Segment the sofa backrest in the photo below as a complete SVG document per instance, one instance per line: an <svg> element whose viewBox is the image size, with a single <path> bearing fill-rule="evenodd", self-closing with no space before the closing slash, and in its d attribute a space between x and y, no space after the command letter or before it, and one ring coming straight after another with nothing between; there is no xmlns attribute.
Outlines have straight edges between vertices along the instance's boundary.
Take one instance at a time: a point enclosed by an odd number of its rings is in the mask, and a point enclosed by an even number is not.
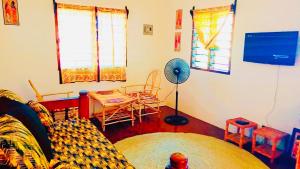
<svg viewBox="0 0 300 169"><path fill-rule="evenodd" d="M7 95L1 95L0 93L0 116L9 115L19 120L32 134L34 136L46 157L49 162L53 157L51 148L51 144L47 134L46 130L42 124L36 113L30 107L23 103L19 102L20 100L10 96L18 96L12 93L14 92L7 92L7 90L6 89L6 93L10 97L7 97Z"/></svg>

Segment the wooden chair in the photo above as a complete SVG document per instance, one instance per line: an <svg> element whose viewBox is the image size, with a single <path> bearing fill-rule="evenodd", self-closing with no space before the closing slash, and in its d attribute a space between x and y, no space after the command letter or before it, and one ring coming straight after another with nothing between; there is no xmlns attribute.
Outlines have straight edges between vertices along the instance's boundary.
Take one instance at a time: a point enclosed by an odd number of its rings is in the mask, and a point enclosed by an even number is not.
<svg viewBox="0 0 300 169"><path fill-rule="evenodd" d="M158 94L160 89L161 77L161 72L158 70L154 70L150 72L148 76L145 84L140 84L124 86L123 87L125 91L125 94L137 97L138 99L137 103L139 107L138 115L139 117L139 121L142 122L142 116L143 116L154 114L158 114L160 117L160 104L162 101L158 98Z"/></svg>
<svg viewBox="0 0 300 169"><path fill-rule="evenodd" d="M71 93L73 93L73 91L61 92L56 93L40 94L34 85L31 80L28 80L29 83L36 95L36 97L37 101L42 102L40 101L44 101L44 97L49 96L61 95L65 95L67 99L68 98L69 98Z"/></svg>

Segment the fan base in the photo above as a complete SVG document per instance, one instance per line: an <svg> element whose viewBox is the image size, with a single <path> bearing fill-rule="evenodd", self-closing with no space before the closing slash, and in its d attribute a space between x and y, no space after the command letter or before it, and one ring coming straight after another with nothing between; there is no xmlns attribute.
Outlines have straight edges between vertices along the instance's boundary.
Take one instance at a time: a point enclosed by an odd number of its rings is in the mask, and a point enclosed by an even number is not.
<svg viewBox="0 0 300 169"><path fill-rule="evenodd" d="M177 116L179 115L175 116L177 115L171 115L173 116L168 116L164 119L166 123L173 125L184 125L188 123L188 119L182 116Z"/></svg>

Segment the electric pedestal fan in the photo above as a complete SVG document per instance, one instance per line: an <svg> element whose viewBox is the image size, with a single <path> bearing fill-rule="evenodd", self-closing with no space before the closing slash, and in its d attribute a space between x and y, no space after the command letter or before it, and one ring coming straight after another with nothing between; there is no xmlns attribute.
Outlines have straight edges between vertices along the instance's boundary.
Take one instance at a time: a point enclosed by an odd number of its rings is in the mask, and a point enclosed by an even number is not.
<svg viewBox="0 0 300 169"><path fill-rule="evenodd" d="M190 74L190 69L188 63L182 59L178 58L177 58L170 60L166 65L164 71L165 76L168 81L174 84L176 84L176 104L175 115L168 116L165 118L165 122L174 125L183 125L188 123L188 119L182 116L178 115L178 84L182 84L183 83L189 78Z"/></svg>

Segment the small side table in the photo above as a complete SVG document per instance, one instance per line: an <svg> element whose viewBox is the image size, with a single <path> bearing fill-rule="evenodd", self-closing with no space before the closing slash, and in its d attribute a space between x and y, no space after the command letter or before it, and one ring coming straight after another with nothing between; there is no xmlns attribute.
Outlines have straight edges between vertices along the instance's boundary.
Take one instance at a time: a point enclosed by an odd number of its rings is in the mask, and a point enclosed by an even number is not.
<svg viewBox="0 0 300 169"><path fill-rule="evenodd" d="M257 128L257 124L256 123L240 117L232 119L230 119L226 121L225 137L224 138L225 141L229 140L233 142L238 144L241 149L243 145L248 143L251 142L251 138L245 136L245 129L251 129L251 128L255 129ZM237 133L229 133L229 131L228 130L230 125L237 127ZM246 124L240 124L236 122L241 121L248 123Z"/></svg>
<svg viewBox="0 0 300 169"><path fill-rule="evenodd" d="M277 143L281 140L288 136L288 134L284 132L268 127L263 127L259 129L258 129L253 132L252 149L252 153L256 152L261 154L269 158L270 158L271 163L273 163L274 159L280 156L283 152L277 149ZM264 144L258 145L256 145L256 139L257 135L264 137ZM270 140L272 145L270 145L268 144L268 140Z"/></svg>

